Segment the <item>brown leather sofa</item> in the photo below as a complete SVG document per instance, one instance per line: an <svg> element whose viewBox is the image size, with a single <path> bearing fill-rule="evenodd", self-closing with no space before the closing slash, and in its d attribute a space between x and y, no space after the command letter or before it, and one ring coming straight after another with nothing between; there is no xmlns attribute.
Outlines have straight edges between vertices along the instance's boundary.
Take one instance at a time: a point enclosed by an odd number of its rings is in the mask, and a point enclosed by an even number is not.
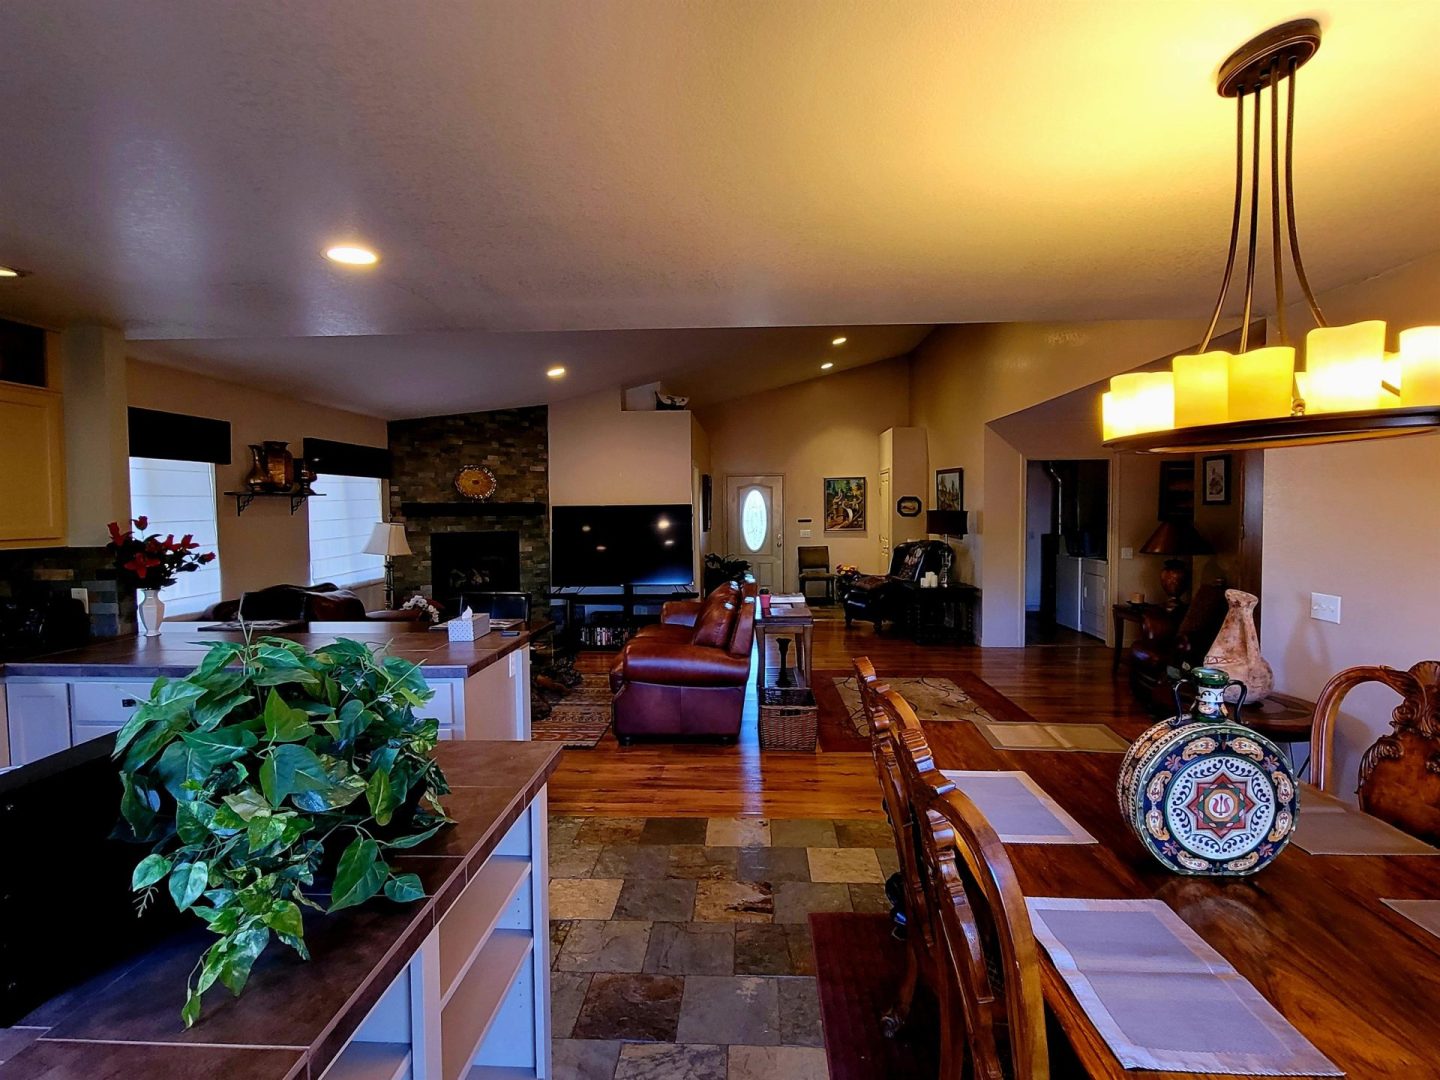
<svg viewBox="0 0 1440 1080"><path fill-rule="evenodd" d="M423 613L415 609L367 611L361 598L349 590L339 588L330 582L311 586L283 584L243 593L239 599L223 600L209 607L201 616L201 620L228 622L243 618L250 621L297 621L318 622L341 621L413 621L423 617Z"/></svg>
<svg viewBox="0 0 1440 1080"><path fill-rule="evenodd" d="M636 737L716 737L733 742L739 735L745 694L750 674L758 589L752 577L741 583L727 582L700 601L666 603L660 624L643 628L623 649L610 672L615 732L622 745L629 745Z"/></svg>

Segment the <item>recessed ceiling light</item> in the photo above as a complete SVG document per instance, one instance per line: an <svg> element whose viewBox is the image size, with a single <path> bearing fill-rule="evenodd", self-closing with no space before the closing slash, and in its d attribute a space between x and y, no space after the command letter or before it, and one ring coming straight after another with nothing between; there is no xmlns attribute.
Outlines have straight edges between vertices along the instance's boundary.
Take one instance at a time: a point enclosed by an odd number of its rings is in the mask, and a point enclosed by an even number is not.
<svg viewBox="0 0 1440 1080"><path fill-rule="evenodd" d="M325 256L330 260L342 264L356 266L367 266L376 264L379 260L378 254L370 249L355 245L337 245L326 249Z"/></svg>
<svg viewBox="0 0 1440 1080"><path fill-rule="evenodd" d="M556 365L550 368L546 371L547 377L554 379L562 377L566 374L566 367Z"/></svg>
<svg viewBox="0 0 1440 1080"><path fill-rule="evenodd" d="M18 278L22 274L17 270L7 266L0 265L0 278Z"/></svg>
<svg viewBox="0 0 1440 1080"><path fill-rule="evenodd" d="M824 371L832 369L834 366L833 362L825 362L820 365L820 369Z"/></svg>
<svg viewBox="0 0 1440 1080"><path fill-rule="evenodd" d="M832 340L832 346L840 346L846 343L848 339L847 337L842 335L837 337Z"/></svg>

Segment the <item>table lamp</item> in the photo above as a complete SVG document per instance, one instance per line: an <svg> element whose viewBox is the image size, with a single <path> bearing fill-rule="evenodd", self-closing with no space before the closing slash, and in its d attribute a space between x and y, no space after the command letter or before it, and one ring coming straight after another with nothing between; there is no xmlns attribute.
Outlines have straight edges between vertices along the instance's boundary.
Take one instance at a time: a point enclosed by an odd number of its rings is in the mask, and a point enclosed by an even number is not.
<svg viewBox="0 0 1440 1080"><path fill-rule="evenodd" d="M1189 588L1191 575L1188 563L1175 556L1186 557L1214 552L1213 548L1195 529L1190 521L1182 520L1176 521L1168 520L1161 522L1140 549L1141 553L1173 556L1164 562L1160 575L1161 586L1167 597L1165 608L1172 611L1179 607L1181 598Z"/></svg>
<svg viewBox="0 0 1440 1080"><path fill-rule="evenodd" d="M371 536L363 551L368 554L381 555L385 557L385 605L387 609L394 607L393 559L397 556L405 556L413 554L406 538L403 524L379 522L373 528Z"/></svg>

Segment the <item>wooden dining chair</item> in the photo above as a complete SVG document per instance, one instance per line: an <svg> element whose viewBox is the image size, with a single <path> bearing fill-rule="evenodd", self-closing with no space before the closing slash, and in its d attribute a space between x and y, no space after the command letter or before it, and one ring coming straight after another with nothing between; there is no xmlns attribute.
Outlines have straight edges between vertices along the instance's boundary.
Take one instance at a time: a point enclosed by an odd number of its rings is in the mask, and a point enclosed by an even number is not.
<svg viewBox="0 0 1440 1080"><path fill-rule="evenodd" d="M1337 718L1344 699L1353 689L1371 682L1385 685L1403 698L1392 713L1390 733L1379 738L1361 757L1356 794L1361 809L1416 837L1440 845L1440 661L1422 661L1405 671L1383 666L1362 666L1345 669L1330 679L1319 695L1312 725L1312 776L1316 786L1333 794L1342 794L1334 768L1334 741Z"/></svg>
<svg viewBox="0 0 1440 1080"><path fill-rule="evenodd" d="M880 694L897 766L916 820L918 869L934 950L933 975L940 1006L941 1047L940 1080L1049 1080L1050 1068L1038 951L1025 901L1005 847L976 805L937 770L921 727L902 697L890 690Z"/></svg>
<svg viewBox="0 0 1440 1080"><path fill-rule="evenodd" d="M900 867L905 907L907 958L906 972L893 1005L881 1015L882 1030L887 1037L896 1037L908 1019L920 984L934 985L935 943L931 935L932 921L927 913L925 894L919 876L919 836L913 809L896 762L891 734L892 723L912 724L918 733L920 724L902 698L896 697L904 711L897 722L885 707L884 696L893 692L878 679L872 663L866 656L852 659L863 708L870 724L872 750L884 808L891 828Z"/></svg>

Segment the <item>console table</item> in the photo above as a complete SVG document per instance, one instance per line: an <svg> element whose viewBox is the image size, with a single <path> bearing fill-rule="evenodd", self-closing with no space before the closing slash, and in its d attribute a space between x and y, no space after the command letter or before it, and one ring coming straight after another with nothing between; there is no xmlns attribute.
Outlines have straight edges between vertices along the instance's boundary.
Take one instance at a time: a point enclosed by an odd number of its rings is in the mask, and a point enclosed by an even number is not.
<svg viewBox="0 0 1440 1080"><path fill-rule="evenodd" d="M766 685L767 653L767 639L772 636L778 637L787 634L793 636L796 646L796 667L804 686L812 686L812 665L813 615L807 605L793 603L786 605L772 604L769 614L765 614L762 607L758 612L754 625L757 654L757 687L763 689Z"/></svg>
<svg viewBox="0 0 1440 1080"><path fill-rule="evenodd" d="M575 620L575 609L590 606L621 607L624 629L629 632L635 625L635 609L642 606L657 606L672 600L695 600L700 595L692 590L679 589L666 593L637 593L632 585L621 588L607 587L590 590L583 587L552 590L548 595L549 600L563 602L565 606L564 638L567 646L573 647L579 644L579 629Z"/></svg>

